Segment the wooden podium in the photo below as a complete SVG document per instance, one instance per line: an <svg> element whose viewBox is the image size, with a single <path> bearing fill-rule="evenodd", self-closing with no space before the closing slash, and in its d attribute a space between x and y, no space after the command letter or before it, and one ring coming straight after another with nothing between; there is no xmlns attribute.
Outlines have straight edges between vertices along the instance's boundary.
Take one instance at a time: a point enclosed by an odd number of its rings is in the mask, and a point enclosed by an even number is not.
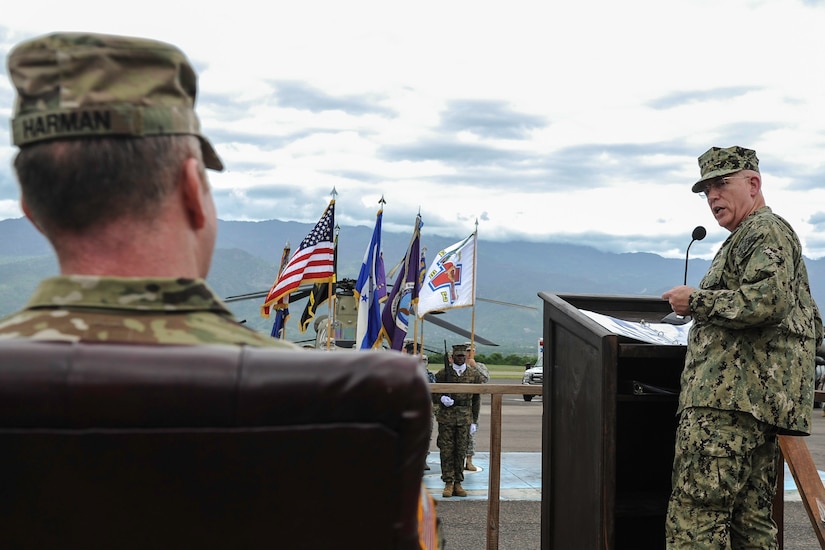
<svg viewBox="0 0 825 550"><path fill-rule="evenodd" d="M542 550L570 550L640 550L665 548L664 521L670 492L680 377L684 365L685 346L649 344L612 333L580 311L587 310L627 321L659 323L671 310L667 302L658 298L629 296L563 295L539 293L543 301L544 360L542 486ZM774 503L774 516L781 520L783 510L781 488Z"/></svg>

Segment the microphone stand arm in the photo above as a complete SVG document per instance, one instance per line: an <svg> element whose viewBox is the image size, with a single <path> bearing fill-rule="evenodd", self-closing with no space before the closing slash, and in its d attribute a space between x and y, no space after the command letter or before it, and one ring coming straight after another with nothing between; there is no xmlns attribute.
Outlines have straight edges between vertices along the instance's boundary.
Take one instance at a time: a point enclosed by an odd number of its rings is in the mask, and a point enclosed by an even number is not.
<svg viewBox="0 0 825 550"><path fill-rule="evenodd" d="M689 250L691 246L695 241L697 239L692 239L694 240L691 240L686 250L685 267L684 274L684 278L683 285L687 285L688 262L689 258Z"/></svg>
<svg viewBox="0 0 825 550"><path fill-rule="evenodd" d="M677 325L681 325L686 324L691 321L691 316L684 316L678 315L673 311L661 320L661 322ZM687 283L688 261L689 257L689 250L691 246L696 239L692 239L689 244L686 251L684 278L683 284L686 285Z"/></svg>
<svg viewBox="0 0 825 550"><path fill-rule="evenodd" d="M683 285L687 286L687 278L689 255L689 251L692 244L697 240L702 240L706 236L706 232L705 228L701 226L697 226L692 233L692 238L686 250L685 261L685 267ZM678 325L686 324L691 321L691 316L683 316L677 315L674 311L663 318L662 322Z"/></svg>

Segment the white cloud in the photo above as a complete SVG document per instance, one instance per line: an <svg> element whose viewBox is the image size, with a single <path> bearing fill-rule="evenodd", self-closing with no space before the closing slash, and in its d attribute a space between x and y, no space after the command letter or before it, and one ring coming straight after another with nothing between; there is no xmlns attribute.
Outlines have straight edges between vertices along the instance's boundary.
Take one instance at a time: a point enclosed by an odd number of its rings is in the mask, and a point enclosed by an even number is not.
<svg viewBox="0 0 825 550"><path fill-rule="evenodd" d="M825 211L821 181L825 174L825 76L821 53L825 48L825 7L794 0L698 0L690 2L644 0L550 3L531 0L393 3L377 0L291 2L239 0L219 7L190 2L147 1L127 17L111 16L110 2L82 0L70 3L47 1L7 12L0 27L0 50L21 39L56 30L81 30L148 36L180 45L200 70L199 111L205 128L229 169L211 176L221 218L316 221L334 186L340 194L337 215L348 223L373 224L378 197L386 196L385 227L405 231L420 209L427 231L463 236L478 218L481 238L561 239L599 244L617 251L646 250L670 256L681 256L694 226L708 227L707 241L691 251L707 257L726 234L688 187L699 176L695 158L710 146L744 145L756 149L762 162L767 201L796 226L810 256L825 256L825 226L811 222ZM7 136L0 134L0 217L19 217ZM6 80L0 82L0 99L12 97ZM10 105L0 105L0 116L8 116Z"/></svg>

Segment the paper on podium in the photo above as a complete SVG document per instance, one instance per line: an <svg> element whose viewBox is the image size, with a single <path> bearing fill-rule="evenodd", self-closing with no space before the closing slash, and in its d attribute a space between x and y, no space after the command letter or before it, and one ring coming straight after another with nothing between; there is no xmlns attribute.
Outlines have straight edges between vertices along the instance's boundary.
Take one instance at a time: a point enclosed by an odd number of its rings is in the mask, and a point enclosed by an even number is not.
<svg viewBox="0 0 825 550"><path fill-rule="evenodd" d="M628 321L590 311L586 310L579 310L584 314L614 334L625 336L637 340L653 344L676 345L686 345L688 332L694 321L682 325L676 325L665 323L641 321L637 322Z"/></svg>

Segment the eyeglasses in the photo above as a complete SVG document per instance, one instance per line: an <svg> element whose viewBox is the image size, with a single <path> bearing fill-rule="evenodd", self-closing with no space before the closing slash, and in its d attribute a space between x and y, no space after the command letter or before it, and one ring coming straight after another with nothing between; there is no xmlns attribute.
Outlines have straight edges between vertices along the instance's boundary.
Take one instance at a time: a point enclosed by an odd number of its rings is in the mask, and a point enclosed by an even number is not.
<svg viewBox="0 0 825 550"><path fill-rule="evenodd" d="M699 196L705 201L708 197L708 193L712 190L716 190L718 191L724 188L724 186L728 184L729 180L741 178L750 178L750 176L743 175L734 176L722 177L706 183L702 191L699 192Z"/></svg>

